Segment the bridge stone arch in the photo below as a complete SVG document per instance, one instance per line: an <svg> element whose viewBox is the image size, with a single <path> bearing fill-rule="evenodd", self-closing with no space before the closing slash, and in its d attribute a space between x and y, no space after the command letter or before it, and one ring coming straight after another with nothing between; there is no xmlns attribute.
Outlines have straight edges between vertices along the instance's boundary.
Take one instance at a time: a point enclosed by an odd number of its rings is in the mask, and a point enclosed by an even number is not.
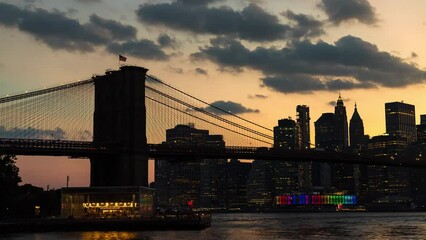
<svg viewBox="0 0 426 240"><path fill-rule="evenodd" d="M146 153L147 142L146 135L145 81L146 74L149 69L133 66L122 66L119 70L111 71L107 71L105 75L94 77L95 91L95 106L93 128L93 142L95 146L102 148L108 148L108 154L98 154L90 157L91 172L90 183L91 186L148 186L148 157Z"/></svg>

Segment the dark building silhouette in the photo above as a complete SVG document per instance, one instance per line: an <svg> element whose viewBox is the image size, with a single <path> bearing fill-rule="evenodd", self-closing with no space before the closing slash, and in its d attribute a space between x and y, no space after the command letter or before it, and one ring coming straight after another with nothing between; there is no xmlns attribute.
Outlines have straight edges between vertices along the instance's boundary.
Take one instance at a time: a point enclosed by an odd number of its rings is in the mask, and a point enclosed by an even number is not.
<svg viewBox="0 0 426 240"><path fill-rule="evenodd" d="M259 209L264 209L271 208L273 204L274 190L272 178L273 170L273 165L272 161L254 160L253 162L247 182L247 207L254 210Z"/></svg>
<svg viewBox="0 0 426 240"><path fill-rule="evenodd" d="M348 146L348 124L347 120L346 107L345 107L342 99L340 93L335 107L336 128L335 132L336 136L336 140L339 150L343 150L344 148Z"/></svg>
<svg viewBox="0 0 426 240"><path fill-rule="evenodd" d="M420 117L420 121L421 120L419 125L417 125L417 141L420 143L426 143L426 115L421 115Z"/></svg>
<svg viewBox="0 0 426 240"><path fill-rule="evenodd" d="M299 149L303 151L310 149L311 145L310 136L310 118L309 107L305 105L297 105L296 109L297 115L297 120ZM312 162L304 162L299 164L299 191L306 193L312 193Z"/></svg>
<svg viewBox="0 0 426 240"><path fill-rule="evenodd" d="M315 127L315 143L317 148L319 148L323 149L327 151L334 151L336 150L335 129L336 118L334 113L323 113L319 119L314 123Z"/></svg>
<svg viewBox="0 0 426 240"><path fill-rule="evenodd" d="M311 144L310 139L310 120L309 107L305 105L299 105L296 107L297 117L297 122L299 133L299 141L300 149L304 150L309 149Z"/></svg>
<svg viewBox="0 0 426 240"><path fill-rule="evenodd" d="M415 105L408 104L401 102L393 102L389 103L385 103L386 128L386 132L390 135L396 136L400 136L406 138L407 143L411 143L416 141L416 134L415 109Z"/></svg>
<svg viewBox="0 0 426 240"><path fill-rule="evenodd" d="M252 163L245 162L241 162L236 159L232 159L227 165L227 205L228 209L233 210L239 210L247 208L247 184L249 175L251 168Z"/></svg>
<svg viewBox="0 0 426 240"><path fill-rule="evenodd" d="M145 83L145 75L148 70L140 67L124 66L117 71L109 71L104 75L94 77L95 91L94 128L93 143L98 146L107 146L114 154L92 156L90 159L91 169L91 186L148 186L148 158L144 153L147 145L146 134Z"/></svg>
<svg viewBox="0 0 426 240"><path fill-rule="evenodd" d="M357 109L357 105L355 104L354 112L350 120L349 131L350 129L350 145L352 149L355 149L359 151L365 149L368 140L368 136L364 135L364 128L363 121L360 116Z"/></svg>
<svg viewBox="0 0 426 240"><path fill-rule="evenodd" d="M274 189L273 190L274 196L282 195L287 194L294 194L299 192L299 164L295 162L275 161L272 162L273 170L272 168L273 174L272 176ZM299 148L298 143L298 129L295 121L291 119L282 119L278 121L278 126L274 126L274 148L289 150L295 150Z"/></svg>
<svg viewBox="0 0 426 240"><path fill-rule="evenodd" d="M317 150L328 151L336 151L335 130L335 123L336 121L334 113L323 113L318 120L314 123L315 127L315 142ZM331 188L330 169L330 165L326 163L313 162L312 169L312 182L314 191L317 191L327 193L329 192Z"/></svg>
<svg viewBox="0 0 426 240"><path fill-rule="evenodd" d="M368 166L368 183L367 194L368 202L376 202L385 197L406 197L410 195L410 184L409 168L402 168L383 166ZM395 135L384 135L380 136L376 136L371 138L368 143L368 151L370 156L378 156L385 157L383 156L393 157L397 156L401 151L405 149L407 145L406 138Z"/></svg>
<svg viewBox="0 0 426 240"><path fill-rule="evenodd" d="M157 206L165 208L177 208L191 205L198 208L224 208L226 204L226 165L227 161L224 159L204 159L200 160L192 159L159 159L155 161L155 172L156 200ZM170 147L176 146L195 147L199 146L201 147L205 146L223 148L225 144L221 135L209 135L209 131L197 129L191 124L187 125L177 125L175 128L166 130L166 144Z"/></svg>

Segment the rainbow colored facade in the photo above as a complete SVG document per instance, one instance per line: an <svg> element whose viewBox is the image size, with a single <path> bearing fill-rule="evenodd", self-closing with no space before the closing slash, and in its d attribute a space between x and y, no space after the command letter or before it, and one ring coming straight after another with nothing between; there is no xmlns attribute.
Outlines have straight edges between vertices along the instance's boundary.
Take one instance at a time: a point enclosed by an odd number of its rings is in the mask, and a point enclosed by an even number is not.
<svg viewBox="0 0 426 240"><path fill-rule="evenodd" d="M338 205L342 204L347 205L353 205L357 204L357 197L354 195L284 195L280 196L276 196L275 201L276 205L333 205Z"/></svg>

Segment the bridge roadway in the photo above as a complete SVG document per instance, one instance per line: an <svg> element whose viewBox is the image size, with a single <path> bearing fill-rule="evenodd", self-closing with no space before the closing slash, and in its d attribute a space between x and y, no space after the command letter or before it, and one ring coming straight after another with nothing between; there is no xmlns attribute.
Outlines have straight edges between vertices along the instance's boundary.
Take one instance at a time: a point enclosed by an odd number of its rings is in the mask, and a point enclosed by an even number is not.
<svg viewBox="0 0 426 240"><path fill-rule="evenodd" d="M291 151L262 147L248 147L228 146L224 148L204 147L173 147L162 144L147 144L147 153L149 158L158 159L170 159L178 161L192 159L229 159L233 158L238 159L277 160L304 162L311 161L333 163L342 163L408 167L417 167L426 168L426 160L424 156L420 160L408 159L402 156L392 160L387 157L379 157L363 156L351 153L342 153L319 151L312 150L306 151ZM48 140L22 139L8 139L2 138L0 141L0 154L52 156L66 156L80 158L84 158L96 155L109 154L113 154L112 147L104 146L95 146L94 142L82 141Z"/></svg>

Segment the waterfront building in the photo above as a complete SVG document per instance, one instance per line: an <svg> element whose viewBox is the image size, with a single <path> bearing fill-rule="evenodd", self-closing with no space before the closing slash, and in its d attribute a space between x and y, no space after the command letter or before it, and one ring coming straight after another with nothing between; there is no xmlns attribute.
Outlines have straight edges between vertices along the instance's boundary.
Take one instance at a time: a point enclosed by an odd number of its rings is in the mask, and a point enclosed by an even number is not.
<svg viewBox="0 0 426 240"><path fill-rule="evenodd" d="M154 189L143 187L69 187L61 189L61 217L66 218L80 219L83 218L101 219L110 218L131 218L152 217L154 214Z"/></svg>
<svg viewBox="0 0 426 240"><path fill-rule="evenodd" d="M398 136L406 138L406 142L409 143L415 142L417 133L416 134L415 111L415 105L408 104L401 102L391 102L389 103L385 103L386 128L386 133L392 136Z"/></svg>

